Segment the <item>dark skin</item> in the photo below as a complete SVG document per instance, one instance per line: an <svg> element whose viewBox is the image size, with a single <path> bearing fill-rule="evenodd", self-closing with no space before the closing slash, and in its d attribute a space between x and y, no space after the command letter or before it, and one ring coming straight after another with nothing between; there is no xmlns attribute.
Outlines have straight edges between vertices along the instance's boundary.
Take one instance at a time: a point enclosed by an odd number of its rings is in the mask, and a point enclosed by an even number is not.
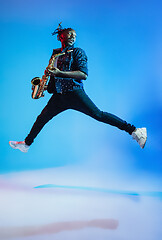
<svg viewBox="0 0 162 240"><path fill-rule="evenodd" d="M87 76L86 74L80 71L62 71L57 68L58 67L53 67L52 69L48 69L48 72L50 76L53 76L65 78L72 78L80 80L86 80ZM69 30L71 31L66 31L61 34L60 36L61 46L61 50L62 50L68 46L72 46L75 43L76 39L76 32L73 30Z"/></svg>

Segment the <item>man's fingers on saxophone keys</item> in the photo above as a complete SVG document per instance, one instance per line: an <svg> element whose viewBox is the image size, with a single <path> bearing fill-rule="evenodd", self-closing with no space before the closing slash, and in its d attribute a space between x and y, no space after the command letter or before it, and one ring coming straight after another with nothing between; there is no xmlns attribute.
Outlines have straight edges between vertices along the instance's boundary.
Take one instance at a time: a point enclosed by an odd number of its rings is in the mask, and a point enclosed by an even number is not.
<svg viewBox="0 0 162 240"><path fill-rule="evenodd" d="M58 68L54 67L51 69L47 68L49 69L47 69L50 74L50 75L54 75L57 76L60 72L60 70Z"/></svg>

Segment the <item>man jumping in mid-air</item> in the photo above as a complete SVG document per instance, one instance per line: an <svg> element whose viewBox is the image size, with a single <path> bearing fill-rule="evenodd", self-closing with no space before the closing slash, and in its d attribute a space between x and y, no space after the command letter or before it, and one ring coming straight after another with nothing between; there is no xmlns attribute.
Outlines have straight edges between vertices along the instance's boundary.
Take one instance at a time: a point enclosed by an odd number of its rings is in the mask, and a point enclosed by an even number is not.
<svg viewBox="0 0 162 240"><path fill-rule="evenodd" d="M87 57L84 51L80 48L75 48L74 44L76 40L76 32L71 28L62 28L61 23L52 35L57 34L57 38L61 43L61 48L53 50L53 54L62 53L66 53L57 58L52 68L46 70L50 78L47 88L47 91L52 94L52 96L45 107L37 118L30 132L24 141L16 142L18 141L10 141L9 143L12 148L17 149L23 152L27 152L30 146L33 142L36 137L42 129L46 123L58 114L68 109L73 109L81 112L92 117L97 120L116 127L121 130L123 130L131 135L139 144L141 148L144 148L146 142L147 136L146 128L137 128L116 116L110 113L101 111L92 101L87 95L84 90L83 85L83 80L87 80L86 79L88 75L87 62Z"/></svg>

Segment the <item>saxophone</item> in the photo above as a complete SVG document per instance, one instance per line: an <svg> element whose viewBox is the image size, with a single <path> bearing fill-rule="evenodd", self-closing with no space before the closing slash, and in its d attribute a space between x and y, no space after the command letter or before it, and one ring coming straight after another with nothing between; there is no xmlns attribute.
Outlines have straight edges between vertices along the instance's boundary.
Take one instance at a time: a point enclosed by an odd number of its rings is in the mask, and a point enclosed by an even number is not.
<svg viewBox="0 0 162 240"><path fill-rule="evenodd" d="M44 72L44 76L43 74L42 78L38 77L36 77L31 80L31 84L33 85L32 88L32 98L35 99L39 99L40 97L44 97L44 92L48 82L49 78L48 69L52 69L52 68L57 57L62 56L60 55L64 55L69 52L74 51L72 50L68 50L68 51L61 53L53 54L50 59L49 62L49 63Z"/></svg>

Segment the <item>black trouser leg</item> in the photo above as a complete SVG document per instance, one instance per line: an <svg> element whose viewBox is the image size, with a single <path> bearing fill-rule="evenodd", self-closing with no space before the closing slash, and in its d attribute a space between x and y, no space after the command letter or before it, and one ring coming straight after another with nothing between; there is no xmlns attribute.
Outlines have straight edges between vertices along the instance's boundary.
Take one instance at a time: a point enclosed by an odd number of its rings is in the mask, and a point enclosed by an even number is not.
<svg viewBox="0 0 162 240"><path fill-rule="evenodd" d="M130 134L135 130L135 126L130 124L116 116L110 113L101 111L97 107L87 95L83 90L77 90L73 93L75 97L73 101L71 104L72 104L72 108L78 111L82 112L87 115L88 115L97 120L111 125L116 127L122 130L124 130Z"/></svg>
<svg viewBox="0 0 162 240"><path fill-rule="evenodd" d="M60 102L59 96L52 96L48 103L42 111L40 115L37 118L30 132L26 138L25 137L25 142L27 145L31 145L36 137L42 129L46 123L50 120L55 116L65 110L67 110L66 109L61 101Z"/></svg>

